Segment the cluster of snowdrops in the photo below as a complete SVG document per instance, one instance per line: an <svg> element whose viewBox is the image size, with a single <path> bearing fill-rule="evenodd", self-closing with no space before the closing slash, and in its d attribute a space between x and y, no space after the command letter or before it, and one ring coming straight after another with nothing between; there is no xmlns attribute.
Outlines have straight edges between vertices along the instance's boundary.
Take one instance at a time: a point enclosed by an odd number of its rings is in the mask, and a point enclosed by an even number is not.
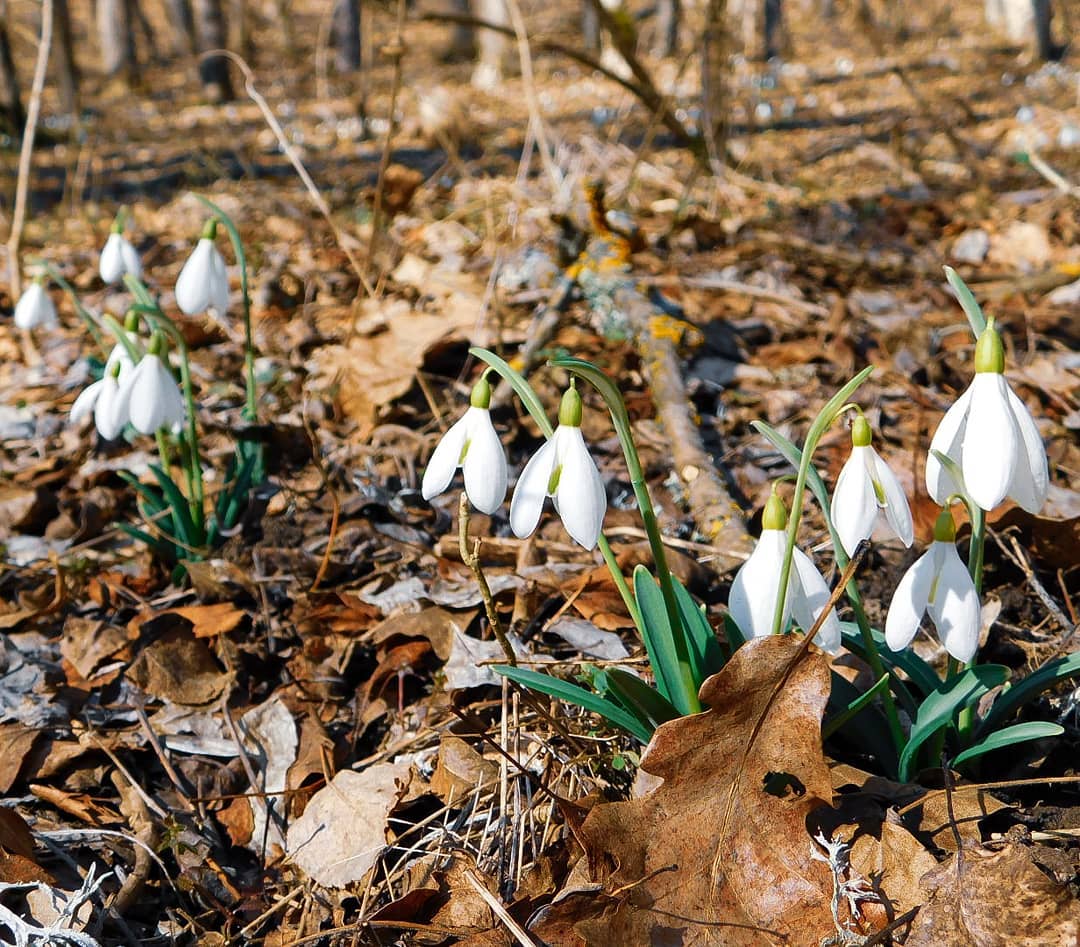
<svg viewBox="0 0 1080 947"><path fill-rule="evenodd" d="M997 699L993 710L976 719L978 698L1007 683L1008 669L978 664L985 513L1010 499L1032 514L1041 510L1048 492L1048 464L1044 445L1031 414L1006 381L1002 338L954 272L947 271L976 335L973 382L945 414L931 442L925 467L927 492L942 507L929 548L907 570L892 595L883 632L870 627L853 579L845 588L855 621L840 621L827 580L795 542L805 492L813 493L823 507L841 572L881 521L908 548L914 542L912 514L898 479L872 445L872 428L857 405L848 400L871 372L868 367L832 398L815 420L801 449L761 421L754 424L797 469L791 515L773 484L756 547L734 578L728 603L725 643L719 643L700 609L666 567L663 546L618 387L591 363L566 357L550 362L571 375L553 429L529 383L503 360L481 348L471 351L488 365L472 389L469 408L442 437L431 456L421 486L427 500L447 490L460 467L468 500L481 512L494 514L506 498L509 480L506 457L490 416L492 372L511 384L548 438L518 475L509 508L510 528L521 539L534 532L549 496L569 535L586 549L600 547L646 646L656 683L651 688L632 673L615 669L584 669L581 685L510 665L496 669L515 681L595 711L645 740L663 720L700 709L695 690L743 641L800 628L831 654L846 647L867 660L876 683L862 694L834 677L834 698L844 685L830 731L849 726L890 773L911 777L921 760L935 766L946 751L957 764L1008 744L1060 734L1061 726L1039 720L1003 726L1013 713L1055 682L1080 672L1075 656L1049 669L1022 695ZM583 401L576 385L581 378L595 385L610 409L653 551L655 576L640 566L630 583L620 572L601 531L607 504L605 486L581 432ZM842 417L851 417L851 452L829 496L811 458L821 434ZM908 648L927 614L950 658L942 675ZM965 504L972 527L967 566L960 557L952 505Z"/></svg>

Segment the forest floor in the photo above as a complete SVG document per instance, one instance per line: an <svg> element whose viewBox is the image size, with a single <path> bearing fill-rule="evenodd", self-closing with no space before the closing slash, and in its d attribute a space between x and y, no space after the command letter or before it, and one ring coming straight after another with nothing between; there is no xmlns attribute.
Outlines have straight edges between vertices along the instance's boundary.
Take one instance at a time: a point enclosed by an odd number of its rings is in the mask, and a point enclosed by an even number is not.
<svg viewBox="0 0 1080 947"><path fill-rule="evenodd" d="M111 444L67 414L102 362L68 295L53 287L62 326L29 336L0 319L0 544L0 943L37 943L66 925L99 943L300 944L922 944L1075 943L1080 929L1080 693L1065 679L1023 709L1023 720L1061 723L1063 734L990 753L957 774L930 763L903 782L844 729L821 742L830 672L863 689L874 680L858 656L794 655L798 636L751 642L704 689L709 712L663 726L648 750L598 716L506 686L476 580L461 560L455 490L425 503L419 481L437 440L465 409L480 368L470 344L512 357L537 331L537 310L557 293L568 237L592 234L584 186L601 180L607 207L640 228L630 260L635 285L679 307L650 321L651 349L587 288L570 299L529 378L553 418L567 375L544 364L556 354L589 359L618 380L674 572L703 604L721 640L731 580L752 547L773 482L795 471L751 423L763 420L799 444L819 409L862 367L875 369L856 395L913 507L915 546L879 536L857 573L871 624L880 628L898 579L930 541L937 510L924 485L927 445L944 412L971 382L974 338L942 270L954 265L1004 336L1008 380L1032 413L1049 454L1050 496L1037 516L1008 503L989 514L980 662L1003 666L1014 683L1075 652L1080 561L1080 214L1080 75L1076 51L1047 66L995 38L971 1L913 11L905 30L790 10L791 41L782 63L734 62L728 170L712 176L619 84L542 46L581 35L572 4L522 6L534 52L530 82L516 69L491 93L471 88L469 62L443 62L450 28L409 15L396 99L390 10L369 13L375 61L365 82L333 72L323 11L301 3L286 29L257 9L250 91L264 98L331 215L329 223L237 71L235 101L203 104L189 61L147 63L133 87L84 69L81 119L66 123L47 84L21 251L23 278L45 259L92 312L124 315L131 296L100 281L97 259L119 205L127 204L147 284L170 314L176 277L207 216L202 193L235 220L247 251L259 388L258 424L245 417L239 269L223 238L233 293L228 319L178 317L190 350L209 496L222 490L236 435L264 444L268 471L236 527L178 574L117 526L143 522L124 470L150 483L155 444L132 431ZM499 616L519 636L521 660L579 681L581 666L648 668L634 624L600 557L572 542L549 505L533 538L514 537L506 505L469 523ZM583 431L607 487L606 533L624 573L652 560L619 444L601 399L586 391ZM682 122L694 123L700 74L688 46L677 60L643 59ZM513 398L493 411L514 478L544 438ZM798 536L831 580L837 575L824 516L810 500ZM838 422L823 435L814 463L831 486L849 452L848 425ZM718 475L681 463L686 445L669 430L677 415L702 439ZM29 87L36 26L17 8L16 59ZM660 387L655 345L675 358L681 400ZM947 658L933 633L920 634L915 652L942 673ZM850 867L830 863L814 834L847 841ZM77 53L90 59L89 11L75 3ZM17 149L2 153L2 194L15 194ZM702 484L736 502L718 526Z"/></svg>

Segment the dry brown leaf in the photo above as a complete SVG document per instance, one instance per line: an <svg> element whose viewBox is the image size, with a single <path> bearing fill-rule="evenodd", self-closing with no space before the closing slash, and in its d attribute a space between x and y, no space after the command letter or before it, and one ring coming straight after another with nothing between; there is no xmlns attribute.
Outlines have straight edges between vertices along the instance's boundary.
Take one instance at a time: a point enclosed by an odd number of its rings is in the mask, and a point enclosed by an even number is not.
<svg viewBox="0 0 1080 947"><path fill-rule="evenodd" d="M18 778L25 759L32 749L36 741L43 735L41 731L18 723L0 723L0 796L7 794Z"/></svg>
<svg viewBox="0 0 1080 947"><path fill-rule="evenodd" d="M63 812L91 825L97 826L117 823L123 821L115 812L97 804L88 794L68 792L55 787L39 784L30 784L30 791L36 796L44 800Z"/></svg>
<svg viewBox="0 0 1080 947"><path fill-rule="evenodd" d="M431 790L448 805L459 802L463 796L475 791L478 785L492 782L498 778L499 768L497 764L484 758L477 750L459 737L444 733L441 739L435 771L431 779Z"/></svg>
<svg viewBox="0 0 1080 947"><path fill-rule="evenodd" d="M997 852L974 847L954 856L922 878L922 887L927 900L915 920L904 947L1075 947L1080 940L1080 904L1066 888L1046 876L1033 864L1027 851L1018 845L1009 844Z"/></svg>
<svg viewBox="0 0 1080 947"><path fill-rule="evenodd" d="M821 748L820 723L829 690L828 665L820 655L801 657L770 706L769 699L799 651L800 640L788 635L753 640L739 650L725 668L702 685L701 697L711 710L661 726L642 759L642 768L665 781L658 789L641 799L594 807L581 828L593 877L614 900L609 913L577 925L589 943L647 944L671 941L686 945L817 944L835 931L830 911L831 881L827 867L811 858L812 842L805 823L809 815L832 799L832 786ZM764 787L778 773L795 778L787 790L774 795Z"/></svg>
<svg viewBox="0 0 1080 947"><path fill-rule="evenodd" d="M329 784L313 796L301 817L288 828L286 851L295 863L317 883L326 887L337 888L361 880L376 863L387 843L387 817L407 790L412 775L409 764L379 763L358 772L350 770L339 772Z"/></svg>
<svg viewBox="0 0 1080 947"><path fill-rule="evenodd" d="M236 629L246 616L246 612L229 602L223 602L215 604L188 606L168 610L186 619L192 624L192 631L196 638L213 637L231 632Z"/></svg>
<svg viewBox="0 0 1080 947"><path fill-rule="evenodd" d="M203 706L220 698L231 685L234 675L221 670L205 642L194 638L189 631L176 631L168 634L150 645L140 653L128 671L131 680L149 694L159 699L192 706Z"/></svg>

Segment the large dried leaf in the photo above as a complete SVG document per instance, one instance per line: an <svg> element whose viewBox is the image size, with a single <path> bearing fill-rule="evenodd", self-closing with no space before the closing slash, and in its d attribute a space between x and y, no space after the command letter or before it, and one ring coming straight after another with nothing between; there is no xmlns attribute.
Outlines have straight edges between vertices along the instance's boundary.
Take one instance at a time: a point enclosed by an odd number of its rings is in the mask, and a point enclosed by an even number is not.
<svg viewBox="0 0 1080 947"><path fill-rule="evenodd" d="M831 878L826 866L811 858L812 841L805 824L809 815L832 799L832 785L821 747L820 722L828 695L829 675L826 661L815 654L796 659L800 639L785 636L754 640L739 650L723 671L705 682L700 695L711 710L660 726L642 761L642 768L665 781L645 798L594 807L581 829L594 881L602 882L606 894L617 897L608 913L577 925L587 943L606 944L757 945L775 943L814 944L836 932L830 912ZM783 679L775 700L769 699ZM774 789L786 780L788 789Z"/></svg>

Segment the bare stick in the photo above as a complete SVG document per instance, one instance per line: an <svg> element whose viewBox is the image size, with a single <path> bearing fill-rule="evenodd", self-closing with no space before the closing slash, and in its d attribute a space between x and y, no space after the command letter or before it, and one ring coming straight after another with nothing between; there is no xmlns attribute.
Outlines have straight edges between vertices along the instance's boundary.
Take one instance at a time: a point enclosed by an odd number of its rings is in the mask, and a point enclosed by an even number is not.
<svg viewBox="0 0 1080 947"><path fill-rule="evenodd" d="M16 300L21 294L21 274L18 258L25 218L33 149L53 32L53 0L43 0L40 40L19 159L14 207L11 228L7 245L9 283L12 299Z"/></svg>
<svg viewBox="0 0 1080 947"><path fill-rule="evenodd" d="M459 506L459 548L462 560L470 568L479 586L489 623L511 666L517 666L516 657L496 612L491 591L480 565L478 553L480 543L478 539L470 550L468 528L470 515L467 494L462 490Z"/></svg>

